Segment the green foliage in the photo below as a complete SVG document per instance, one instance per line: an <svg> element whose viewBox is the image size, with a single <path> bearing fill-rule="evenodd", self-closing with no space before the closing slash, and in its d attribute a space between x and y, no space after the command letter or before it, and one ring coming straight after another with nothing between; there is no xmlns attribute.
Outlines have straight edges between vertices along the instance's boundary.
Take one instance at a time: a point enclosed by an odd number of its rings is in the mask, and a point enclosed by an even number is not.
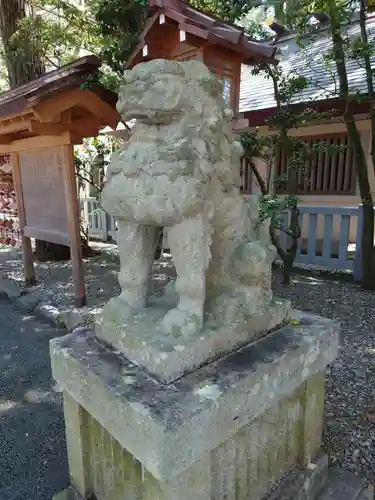
<svg viewBox="0 0 375 500"><path fill-rule="evenodd" d="M22 59L32 61L38 57L46 67L59 67L77 58L84 53L96 54L103 62L103 71L105 75L101 81L112 89L117 89L127 59L138 41L148 16L147 0L86 0L84 7L80 7L68 0L26 0L29 13L20 20L18 27L11 40L15 54ZM222 19L233 22L242 17L254 7L262 4L262 0L191 0L193 5Z"/></svg>
<svg viewBox="0 0 375 500"><path fill-rule="evenodd" d="M29 0L28 4L30 14L25 16L19 23L18 28L11 40L16 53L26 59L32 53L38 56L46 66L58 67L78 58L82 52L97 53L102 41L100 32L91 11L80 9L67 0Z"/></svg>
<svg viewBox="0 0 375 500"><path fill-rule="evenodd" d="M98 176L95 168L101 161L103 164L103 168L107 164L110 154L120 147L122 140L117 138L102 135L97 137L90 138L86 138L81 145L75 147L74 152L74 159L77 177L81 188L88 184L97 192L99 193L103 186L100 181L100 176Z"/></svg>
<svg viewBox="0 0 375 500"><path fill-rule="evenodd" d="M356 160L355 165L362 202L365 212L361 246L362 265L365 270L362 283L367 288L375 288L374 229L374 205L368 170L368 154L363 147L355 116L357 103L367 103L372 131L370 136L372 165L375 171L375 114L374 109L375 93L373 60L375 53L375 42L373 34L369 32L366 21L370 13L374 10L375 2L371 0L291 0L287 2L280 0L277 17L288 27L297 32L297 42L302 50L306 48L306 66L312 65L309 59L308 44L311 33L315 31L314 22L314 13L324 13L329 21L326 26L327 46L325 53L319 56L319 62L325 69L327 75L331 75L332 81L324 88L319 87L319 82L308 82L324 92L326 98L340 98L345 108L343 119ZM351 88L351 73L354 60L362 70L364 74L362 89ZM285 124L285 131L293 123L294 117L288 117L281 113L278 117L278 126ZM357 23L359 34L354 38L350 26L353 22ZM303 154L293 152L295 167L303 157ZM316 52L311 57L316 66ZM337 116L337 112L332 109L332 117ZM364 83L366 90L362 91Z"/></svg>
<svg viewBox="0 0 375 500"><path fill-rule="evenodd" d="M273 224L279 229L283 230L282 225L282 214L287 211L297 206L298 202L298 197L295 195L287 195L282 197L269 194L265 194L267 195L262 196L260 202L260 215L262 220L270 219L272 224Z"/></svg>
<svg viewBox="0 0 375 500"><path fill-rule="evenodd" d="M266 120L265 125L269 127L267 135L261 135L259 127L252 133L243 134L241 138L245 154L248 159L260 158L267 169L266 179L262 177L257 169L254 160L250 163L255 177L258 182L261 194L260 214L261 220L270 219L270 232L271 238L284 264L284 280L289 283L291 270L296 254L301 231L299 223L298 194L300 187L309 181L319 152L328 151L332 154L336 154L342 150L342 146L332 145L323 141L316 142L312 145L302 137L296 136L294 130L310 124L332 119L334 113L319 113L312 109L294 105L295 100L308 85L308 81L303 77L293 72L284 73L281 67L261 63L254 67L253 74L261 73L273 83L274 96L276 103L276 112ZM286 156L287 166L285 175L277 175L276 168L280 151ZM279 237L281 231L289 237L289 242L287 248L282 247ZM278 195L280 191L287 194Z"/></svg>
<svg viewBox="0 0 375 500"><path fill-rule="evenodd" d="M148 9L144 2L137 0L131 0L127 1L119 0L89 0L88 5L92 12L96 23L102 37L101 56L108 66L112 68L115 72L121 73L128 57L138 41L141 32L147 19Z"/></svg>

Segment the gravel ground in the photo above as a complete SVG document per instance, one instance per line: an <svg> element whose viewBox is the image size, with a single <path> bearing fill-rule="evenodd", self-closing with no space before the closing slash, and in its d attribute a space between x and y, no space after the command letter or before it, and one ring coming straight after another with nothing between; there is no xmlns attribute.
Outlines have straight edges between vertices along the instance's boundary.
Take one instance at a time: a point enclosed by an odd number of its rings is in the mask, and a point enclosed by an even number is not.
<svg viewBox="0 0 375 500"><path fill-rule="evenodd" d="M338 281L322 276L295 275L293 285L285 289L280 285L278 274L274 278L275 293L291 300L295 307L339 321L342 329L340 355L327 370L324 443L325 448L329 455L332 463L338 463L348 470L363 475L375 483L375 309L375 292L364 291L351 282Z"/></svg>
<svg viewBox="0 0 375 500"><path fill-rule="evenodd" d="M295 307L337 320L342 324L342 344L340 356L327 371L326 405L324 443L333 463L339 463L352 472L362 474L375 483L375 311L375 293L362 291L359 287L346 279L341 281L316 273L295 275L293 284L286 288L280 286L279 271L275 269L273 286L276 294L290 299ZM92 310L100 308L108 299L119 292L117 281L118 261L116 246L97 244L97 249L104 250L97 256L85 261L85 275L88 299L87 309ZM44 300L49 300L55 305L63 308L71 306L73 300L70 263L54 263L52 264L39 264L36 269L38 279L42 284L34 288ZM165 283L171 273L170 263L166 261L157 263L154 269L152 288L155 290ZM19 260L14 260L5 264L2 269L15 279L22 279L22 272Z"/></svg>
<svg viewBox="0 0 375 500"><path fill-rule="evenodd" d="M65 488L68 482L68 476L61 394L54 389L51 375L49 355L49 339L62 334L55 329L41 323L34 318L14 310L12 303L0 301L0 458L0 500L51 500L53 494Z"/></svg>

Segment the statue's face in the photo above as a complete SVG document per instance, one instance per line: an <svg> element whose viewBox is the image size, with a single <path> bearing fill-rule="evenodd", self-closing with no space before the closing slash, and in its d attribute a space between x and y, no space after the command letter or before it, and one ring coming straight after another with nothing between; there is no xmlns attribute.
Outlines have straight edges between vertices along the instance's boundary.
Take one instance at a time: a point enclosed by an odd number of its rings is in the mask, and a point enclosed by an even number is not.
<svg viewBox="0 0 375 500"><path fill-rule="evenodd" d="M166 61L157 60L146 63L140 64L131 70L127 71L124 76L124 84L120 90L117 108L125 121L134 118L152 123L164 123L172 121L175 116L180 114L182 110L183 92L184 85L187 82L178 65L172 61Z"/></svg>

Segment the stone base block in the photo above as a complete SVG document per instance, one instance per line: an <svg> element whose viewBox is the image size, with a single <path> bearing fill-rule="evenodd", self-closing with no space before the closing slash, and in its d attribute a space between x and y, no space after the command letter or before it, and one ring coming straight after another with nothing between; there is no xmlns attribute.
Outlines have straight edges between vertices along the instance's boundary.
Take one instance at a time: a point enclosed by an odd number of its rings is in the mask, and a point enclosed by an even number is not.
<svg viewBox="0 0 375 500"><path fill-rule="evenodd" d="M154 298L146 310L122 320L119 314L122 306L117 304L115 299L105 306L103 317L95 324L95 333L97 337L112 346L128 359L145 370L163 383L171 383L182 376L195 370L207 362L212 361L250 342L254 341L274 328L284 324L290 313L290 301L275 299L267 315L251 316L246 324L242 321L228 325L223 325L215 318L207 314L204 327L198 334L187 336L166 334L160 327L161 322L168 310L175 306L167 297Z"/></svg>
<svg viewBox="0 0 375 500"><path fill-rule="evenodd" d="M52 500L83 500L82 496L72 487L71 486L64 490L62 491L55 495L54 495Z"/></svg>
<svg viewBox="0 0 375 500"><path fill-rule="evenodd" d="M323 491L317 500L374 500L374 491L373 486L367 483L364 479L349 472L343 470L338 467L334 467L329 469L327 482Z"/></svg>
<svg viewBox="0 0 375 500"><path fill-rule="evenodd" d="M344 471L337 467L328 469L328 460L326 455L322 455L317 461L308 465L306 472L296 469L290 472L276 489L268 495L264 500L374 500L374 488L363 479L349 472ZM69 488L54 496L52 500L86 500L72 487ZM182 498L176 498L176 500L185 500ZM253 500L250 496L248 500Z"/></svg>
<svg viewBox="0 0 375 500"><path fill-rule="evenodd" d="M64 409L71 483L84 499L93 495L98 500L255 500L264 499L286 475L297 467L305 469L320 452L324 399L324 373L326 365L336 356L338 348L338 326L331 321L302 313L297 324L289 324L245 348L205 366L169 385L163 385L123 357L98 341L91 331L83 329L51 342L51 357L54 376L64 391Z"/></svg>
<svg viewBox="0 0 375 500"><path fill-rule="evenodd" d="M325 487L328 473L328 455L322 454L312 462L308 464L304 470L302 470L296 467L295 469L290 471L277 487L267 498L267 500L315 500Z"/></svg>

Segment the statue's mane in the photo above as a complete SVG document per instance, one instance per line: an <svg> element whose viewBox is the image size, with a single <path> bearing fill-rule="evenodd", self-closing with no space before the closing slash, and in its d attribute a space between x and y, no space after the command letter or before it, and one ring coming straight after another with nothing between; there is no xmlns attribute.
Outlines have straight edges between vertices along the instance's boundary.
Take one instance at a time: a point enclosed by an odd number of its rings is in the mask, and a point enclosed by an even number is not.
<svg viewBox="0 0 375 500"><path fill-rule="evenodd" d="M163 127L175 129L174 134L166 134L166 138L171 137L172 142L184 137L198 137L205 141L210 156L210 160L213 165L218 165L219 178L225 177L230 185L231 179L234 185L239 186L239 169L241 153L241 149L232 134L232 111L226 107L223 97L223 83L200 62L195 60L183 62L175 61L155 60L151 62L154 66L153 71L138 74L138 79L145 81L152 78L157 81L159 75L170 74L183 79L185 87L190 90L184 94L183 108L179 110L181 114L176 114L170 123L163 123ZM147 129L147 123L143 123L142 129ZM135 76L129 74L129 79ZM194 123L194 129L190 126Z"/></svg>

